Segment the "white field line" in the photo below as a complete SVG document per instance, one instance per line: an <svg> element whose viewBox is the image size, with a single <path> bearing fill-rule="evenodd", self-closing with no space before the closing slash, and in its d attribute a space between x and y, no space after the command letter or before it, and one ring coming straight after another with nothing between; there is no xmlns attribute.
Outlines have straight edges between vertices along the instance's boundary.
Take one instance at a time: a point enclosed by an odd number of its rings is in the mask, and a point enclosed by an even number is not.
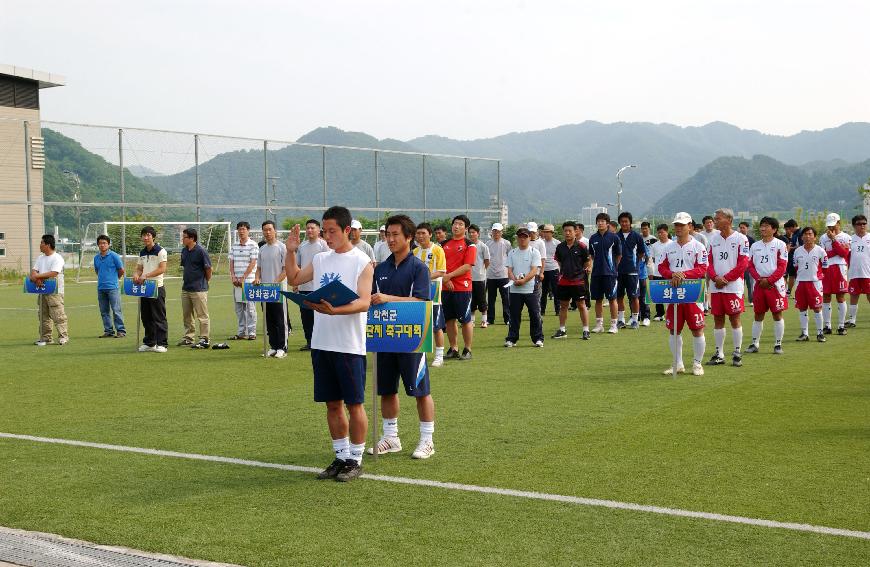
<svg viewBox="0 0 870 567"><path fill-rule="evenodd" d="M731 515L696 511L616 501L492 487L383 475L363 474L360 478L392 483L513 497L632 511L740 524L870 540L870 532L844 529L808 524L761 519ZM226 457L143 448L0 432L0 438L83 447L140 454L213 462L306 473L319 473L321 468L258 461Z"/></svg>

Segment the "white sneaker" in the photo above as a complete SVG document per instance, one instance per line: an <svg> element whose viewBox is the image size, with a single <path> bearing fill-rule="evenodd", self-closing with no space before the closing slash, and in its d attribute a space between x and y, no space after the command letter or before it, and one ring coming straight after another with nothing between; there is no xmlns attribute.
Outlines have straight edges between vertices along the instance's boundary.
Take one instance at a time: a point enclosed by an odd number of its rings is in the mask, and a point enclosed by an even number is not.
<svg viewBox="0 0 870 567"><path fill-rule="evenodd" d="M67 337L61 337L63 338L59 338L58 342L61 346L65 345L69 342L69 338Z"/></svg>
<svg viewBox="0 0 870 567"><path fill-rule="evenodd" d="M488 326L488 322L485 320L481 322L480 328L487 328Z"/></svg>
<svg viewBox="0 0 870 567"><path fill-rule="evenodd" d="M264 356L267 357L273 357L276 355L277 351L278 350L273 349L269 349Z"/></svg>
<svg viewBox="0 0 870 567"><path fill-rule="evenodd" d="M616 325L617 324L612 324L608 331L606 331L610 334L616 334L618 333L618 329Z"/></svg>
<svg viewBox="0 0 870 567"><path fill-rule="evenodd" d="M506 340L504 344L504 347L509 348L511 348L515 346L515 343Z"/></svg>
<svg viewBox="0 0 870 567"><path fill-rule="evenodd" d="M430 367L439 367L443 366L443 357L435 357L432 362L431 361Z"/></svg>
<svg viewBox="0 0 870 567"><path fill-rule="evenodd" d="M161 353L165 353L169 350L168 349L167 347L160 345L158 345L152 348L153 352Z"/></svg>
<svg viewBox="0 0 870 567"><path fill-rule="evenodd" d="M539 340L534 343L535 348L536 347L541 348L545 345L544 344L542 340Z"/></svg>
<svg viewBox="0 0 870 567"><path fill-rule="evenodd" d="M427 459L432 456L435 452L434 445L431 440L423 441L421 440L414 452L412 454L412 458L417 459Z"/></svg>
<svg viewBox="0 0 870 567"><path fill-rule="evenodd" d="M601 324L597 324L592 330L593 333L602 333L604 330L603 326Z"/></svg>
<svg viewBox="0 0 870 567"><path fill-rule="evenodd" d="M394 437L381 437L377 444L378 454L393 453L401 451L402 447L399 437ZM370 447L366 450L369 455L374 455L374 447Z"/></svg>
<svg viewBox="0 0 870 567"><path fill-rule="evenodd" d="M34 345L42 347L42 346L46 346L50 341L41 340L41 339L34 342Z"/></svg>
<svg viewBox="0 0 870 567"><path fill-rule="evenodd" d="M286 352L282 349L278 349L275 353L274 356L275 358L282 359L286 357L287 356Z"/></svg>
<svg viewBox="0 0 870 567"><path fill-rule="evenodd" d="M650 319L648 318L644 318L641 324L642 324L642 326L646 327L650 326Z"/></svg>
<svg viewBox="0 0 870 567"><path fill-rule="evenodd" d="M674 374L673 369L672 367L668 367L661 373L666 376L671 376ZM684 374L685 372L685 366L681 365L677 367L677 374Z"/></svg>
<svg viewBox="0 0 870 567"><path fill-rule="evenodd" d="M152 352L155 348L145 344L143 344L138 347L138 352Z"/></svg>
<svg viewBox="0 0 870 567"><path fill-rule="evenodd" d="M704 369L702 364L696 361L693 364L692 372L694 376L703 376L704 374Z"/></svg>

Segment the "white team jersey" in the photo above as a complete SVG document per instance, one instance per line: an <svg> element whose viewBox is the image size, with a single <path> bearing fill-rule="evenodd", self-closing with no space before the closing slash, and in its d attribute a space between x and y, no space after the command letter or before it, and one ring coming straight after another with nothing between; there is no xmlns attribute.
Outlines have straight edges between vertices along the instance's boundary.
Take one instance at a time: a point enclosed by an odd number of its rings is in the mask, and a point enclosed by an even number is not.
<svg viewBox="0 0 870 567"><path fill-rule="evenodd" d="M344 315L327 315L315 311L314 325L311 342L312 349L362 355L366 355L366 332L367 312ZM312 260L313 280L318 289L337 279L351 290L357 293L359 276L370 262L370 258L356 246L346 253L337 253L333 250L315 255Z"/></svg>
<svg viewBox="0 0 870 567"><path fill-rule="evenodd" d="M819 244L827 254L832 251L832 241L828 236L826 232L819 238ZM849 248L852 239L847 234L840 232L835 237L836 240L845 247ZM828 257L828 266L839 265L847 265L846 259L841 256Z"/></svg>
<svg viewBox="0 0 870 567"><path fill-rule="evenodd" d="M681 246L676 239L671 240L664 246L662 256L658 263L657 267L660 272L662 262L666 261L672 273L685 272L701 267L706 271L708 263L707 252L703 244L696 239L692 238L686 244ZM703 308L703 303L697 303L699 308ZM700 275L695 277L703 279L705 275Z"/></svg>
<svg viewBox="0 0 870 567"><path fill-rule="evenodd" d="M737 267L740 257L745 257L749 255L749 246L747 237L739 232L733 231L726 239L717 231L713 232L709 245L709 257L717 276L722 277ZM744 283L743 272L739 277L722 288L717 287L711 283L709 293L728 293L742 296L744 289Z"/></svg>
<svg viewBox="0 0 870 567"><path fill-rule="evenodd" d="M793 258L793 263L797 270L796 281L801 281L820 282L822 278L822 269L827 268L829 264L827 254L819 245L815 245L811 250L807 250L805 246L801 246L795 250Z"/></svg>
<svg viewBox="0 0 870 567"><path fill-rule="evenodd" d="M750 252L751 260L759 276L763 278L770 276L776 271L780 260L788 261L788 252L786 244L781 240L777 238L773 238L768 244L761 240L756 241L750 248ZM780 291L784 293L786 286L783 276L775 282L770 282Z"/></svg>
<svg viewBox="0 0 870 567"><path fill-rule="evenodd" d="M663 257L665 248L671 241L670 239L664 242L657 241L651 244L650 249L650 259L651 263L650 274L655 277L661 277L658 267Z"/></svg>
<svg viewBox="0 0 870 567"><path fill-rule="evenodd" d="M870 233L866 233L863 237L856 235L852 235L850 250L850 260L848 274L849 280L853 279L870 278Z"/></svg>

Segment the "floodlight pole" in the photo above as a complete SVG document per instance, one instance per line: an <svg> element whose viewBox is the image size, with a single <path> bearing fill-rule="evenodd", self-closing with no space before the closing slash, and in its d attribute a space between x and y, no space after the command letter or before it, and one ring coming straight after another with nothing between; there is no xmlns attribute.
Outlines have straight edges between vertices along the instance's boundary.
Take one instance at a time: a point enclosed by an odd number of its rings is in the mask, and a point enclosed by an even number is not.
<svg viewBox="0 0 870 567"><path fill-rule="evenodd" d="M274 205L277 201L276 184L276 180L280 180L280 176L270 176L266 178L272 182L272 198L269 204ZM277 229L277 214L274 209L270 206L268 210L272 212L273 219L276 224L276 231Z"/></svg>
<svg viewBox="0 0 870 567"><path fill-rule="evenodd" d="M617 193L617 204L618 214L622 212L621 196L623 192L623 187L622 176L625 170L632 168L637 168L637 165L631 164L633 165L626 165L619 169L616 175L617 179L618 186Z"/></svg>
<svg viewBox="0 0 870 567"><path fill-rule="evenodd" d="M379 153L376 149L374 152L374 181L375 197L377 213L378 218L380 219L380 199L379 182L378 161L378 157Z"/></svg>
<svg viewBox="0 0 870 567"><path fill-rule="evenodd" d="M200 222L201 211L200 204L200 184L199 161L199 134L194 134L194 146L195 168L195 191L196 213L196 221Z"/></svg>
<svg viewBox="0 0 870 567"><path fill-rule="evenodd" d="M263 142L264 168L264 197L265 215L268 219L269 210L268 187L268 182L269 178L268 173L268 160L267 155L268 145L268 141L264 140Z"/></svg>

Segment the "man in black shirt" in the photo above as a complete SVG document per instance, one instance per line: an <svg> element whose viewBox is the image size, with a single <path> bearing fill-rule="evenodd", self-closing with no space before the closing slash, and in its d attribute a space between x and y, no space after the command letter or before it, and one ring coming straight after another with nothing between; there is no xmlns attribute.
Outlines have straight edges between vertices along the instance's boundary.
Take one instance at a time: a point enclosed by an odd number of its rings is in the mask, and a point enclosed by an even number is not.
<svg viewBox="0 0 870 567"><path fill-rule="evenodd" d="M590 335L588 323L588 312L585 300L588 296L588 291L586 285L586 277L592 268L591 258L587 248L581 244L577 238L576 225L573 221L567 221L562 224L564 239L556 248L554 258L559 266L559 274L556 289L556 298L559 303L559 328L552 338L557 339L567 337L566 324L569 304L574 300L580 313L581 321L583 326L582 339L587 341Z"/></svg>

